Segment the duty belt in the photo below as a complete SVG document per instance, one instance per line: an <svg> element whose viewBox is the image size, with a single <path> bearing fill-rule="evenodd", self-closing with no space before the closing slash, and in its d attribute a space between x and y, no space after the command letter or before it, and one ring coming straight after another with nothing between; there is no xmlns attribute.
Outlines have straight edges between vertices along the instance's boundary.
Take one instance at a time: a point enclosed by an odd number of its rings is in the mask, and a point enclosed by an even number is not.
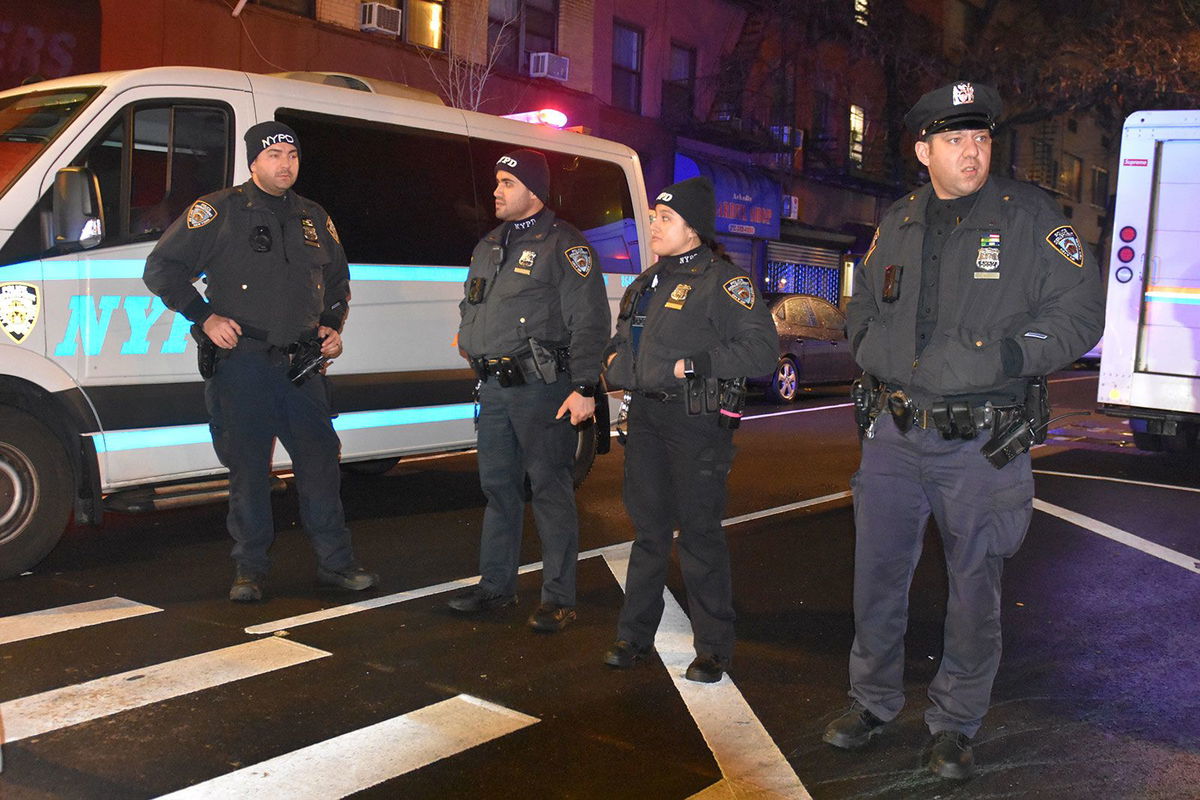
<svg viewBox="0 0 1200 800"><path fill-rule="evenodd" d="M905 432L914 426L923 429L935 428L947 439L973 439L978 431L995 430L1004 426L1024 409L1019 405L996 406L989 402L972 405L969 401L953 399L936 401L927 407L917 404L902 389L880 386L880 411L887 410L892 416L899 431Z"/></svg>
<svg viewBox="0 0 1200 800"><path fill-rule="evenodd" d="M502 387L521 385L527 382L535 382L540 380L536 364L531 354L512 356L480 357L471 359L469 363L480 381L496 380Z"/></svg>
<svg viewBox="0 0 1200 800"><path fill-rule="evenodd" d="M679 400L683 395L678 391L658 390L644 390L636 389L632 391L638 395L648 399L663 403Z"/></svg>

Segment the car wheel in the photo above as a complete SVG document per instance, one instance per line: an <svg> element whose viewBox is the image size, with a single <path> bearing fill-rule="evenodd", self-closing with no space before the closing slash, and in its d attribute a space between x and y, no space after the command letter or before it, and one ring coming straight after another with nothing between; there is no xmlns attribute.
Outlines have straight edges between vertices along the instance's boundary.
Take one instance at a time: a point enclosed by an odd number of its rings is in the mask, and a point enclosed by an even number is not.
<svg viewBox="0 0 1200 800"><path fill-rule="evenodd" d="M791 403L796 399L799 377L796 363L790 356L784 356L780 360L772 376L768 390L768 394L775 403Z"/></svg>
<svg viewBox="0 0 1200 800"><path fill-rule="evenodd" d="M38 563L57 543L68 521L72 505L72 469L67 453L54 433L38 419L21 410L6 408L0 410L0 579L14 576Z"/></svg>

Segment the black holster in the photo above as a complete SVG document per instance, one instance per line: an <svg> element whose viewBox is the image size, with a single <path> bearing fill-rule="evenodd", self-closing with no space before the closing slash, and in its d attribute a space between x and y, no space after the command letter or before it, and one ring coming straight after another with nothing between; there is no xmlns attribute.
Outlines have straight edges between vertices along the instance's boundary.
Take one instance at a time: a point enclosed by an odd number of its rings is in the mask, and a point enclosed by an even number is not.
<svg viewBox="0 0 1200 800"><path fill-rule="evenodd" d="M694 416L709 413L717 413L720 409L720 382L715 378L703 378L696 377L686 379L685 400L687 415Z"/></svg>
<svg viewBox="0 0 1200 800"><path fill-rule="evenodd" d="M1030 450L1033 445L1043 443L1046 437L1050 411L1047 382L1044 375L1027 381L1025 402L1019 413L1011 420L1001 421L991 439L981 448L981 452L994 467L1001 469L1020 455Z"/></svg>
<svg viewBox="0 0 1200 800"><path fill-rule="evenodd" d="M200 376L206 380L213 376L215 369L217 347L204 331L200 324L192 324L190 331L192 336L196 342L197 348L197 365Z"/></svg>

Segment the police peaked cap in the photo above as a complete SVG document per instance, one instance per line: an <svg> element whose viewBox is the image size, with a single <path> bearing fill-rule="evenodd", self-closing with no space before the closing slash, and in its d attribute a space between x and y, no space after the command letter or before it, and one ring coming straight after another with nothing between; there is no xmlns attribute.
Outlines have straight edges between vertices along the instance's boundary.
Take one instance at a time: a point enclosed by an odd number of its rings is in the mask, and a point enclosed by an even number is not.
<svg viewBox="0 0 1200 800"><path fill-rule="evenodd" d="M548 202L550 177L547 160L542 153L528 149L520 149L508 153L500 157L495 164L494 172L507 171L515 177L539 199L544 203Z"/></svg>
<svg viewBox="0 0 1200 800"><path fill-rule="evenodd" d="M905 116L904 121L907 128L920 140L931 134L954 130L993 130L1003 111L1003 103L997 90L991 86L965 81L959 81L931 91L922 96Z"/></svg>
<svg viewBox="0 0 1200 800"><path fill-rule="evenodd" d="M271 120L259 123L249 128L244 135L247 153L247 161L248 165L253 163L261 152L276 144L285 143L295 146L299 157L300 145L298 137L294 130L283 123Z"/></svg>

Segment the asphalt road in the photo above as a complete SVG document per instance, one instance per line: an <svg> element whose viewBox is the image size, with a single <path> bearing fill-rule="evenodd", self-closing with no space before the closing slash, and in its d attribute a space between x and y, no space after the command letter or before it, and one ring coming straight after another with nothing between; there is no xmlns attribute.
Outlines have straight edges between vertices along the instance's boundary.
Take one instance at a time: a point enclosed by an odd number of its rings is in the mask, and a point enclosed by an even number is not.
<svg viewBox="0 0 1200 800"><path fill-rule="evenodd" d="M1199 564L1200 460L1138 453L1120 421L1094 416L1063 421L1035 454L1037 508L1026 544L1006 567L1003 612L1005 651L990 713L975 743L979 774L965 784L940 780L923 771L925 687L936 669L947 588L936 533L931 533L911 593L906 709L867 752L849 755L820 743L821 730L846 707L846 659L853 633L850 594L853 536L848 483L859 454L844 387L812 390L793 408L755 405L739 433L727 513L740 638L730 678L711 688L688 684L678 675L691 656L686 615L670 601L655 658L627 673L601 666L599 656L614 636L630 528L620 501L621 449L601 458L578 495L582 524L578 622L559 635L534 635L523 622L538 600L537 539L528 521L518 607L480 618L456 618L443 606L451 591L474 576L482 503L472 453L405 462L382 477L346 476L343 493L359 557L384 577L366 597L316 588L313 558L298 524L294 489L276 497L277 540L267 603L242 607L225 600L231 570L221 505L138 516L113 515L103 530L73 530L35 572L0 584L0 798L288 797L538 798L1200 798ZM1055 413L1094 406L1095 372L1055 375ZM684 599L677 569L672 569L671 596Z"/></svg>

